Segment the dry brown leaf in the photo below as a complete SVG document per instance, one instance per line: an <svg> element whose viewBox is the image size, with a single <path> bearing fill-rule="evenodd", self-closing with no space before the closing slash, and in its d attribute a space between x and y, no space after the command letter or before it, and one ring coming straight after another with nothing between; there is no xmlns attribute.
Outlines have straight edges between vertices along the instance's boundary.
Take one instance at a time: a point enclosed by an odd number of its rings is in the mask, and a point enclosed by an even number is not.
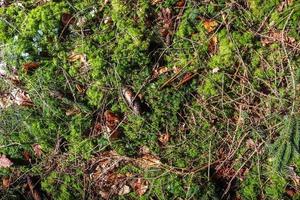
<svg viewBox="0 0 300 200"><path fill-rule="evenodd" d="M170 71L169 68L165 67L160 67L160 68L153 70L152 74L154 78L155 77L159 77L158 76L167 72Z"/></svg>
<svg viewBox="0 0 300 200"><path fill-rule="evenodd" d="M80 72L84 74L84 73L88 72L89 68L89 64L87 60L87 56L84 54L73 53L67 58L69 62L74 62L79 61L80 63Z"/></svg>
<svg viewBox="0 0 300 200"><path fill-rule="evenodd" d="M68 58L69 63L70 62L74 62L76 61L85 62L86 60L86 56L83 54L72 53Z"/></svg>
<svg viewBox="0 0 300 200"><path fill-rule="evenodd" d="M204 21L203 24L204 27L208 33L210 33L215 30L215 29L218 25L218 24L215 20L209 19L208 19Z"/></svg>
<svg viewBox="0 0 300 200"><path fill-rule="evenodd" d="M300 185L300 176L298 176L295 170L294 166L288 166L288 176L293 182L296 187L299 187Z"/></svg>
<svg viewBox="0 0 300 200"><path fill-rule="evenodd" d="M127 185L125 185L119 190L118 195L121 195L119 196L124 195L130 193L130 187Z"/></svg>
<svg viewBox="0 0 300 200"><path fill-rule="evenodd" d="M67 117L68 116L72 116L80 113L80 109L76 107L73 107L71 108L65 111L67 112L65 113Z"/></svg>
<svg viewBox="0 0 300 200"><path fill-rule="evenodd" d="M262 37L261 41L263 45L263 46L277 42L283 42L288 44L289 45L293 46L297 46L297 42L296 42L295 38L289 36L285 33L281 33L283 32L276 30L272 30L266 35L268 36L263 36L263 39Z"/></svg>
<svg viewBox="0 0 300 200"><path fill-rule="evenodd" d="M119 116L108 110L104 112L104 116L105 126L101 128L103 128L108 133L110 138L112 139L116 139L119 138L120 134L120 131L118 130L118 126L121 120Z"/></svg>
<svg viewBox="0 0 300 200"><path fill-rule="evenodd" d="M120 122L120 117L112 112L108 110L107 109L104 113L104 115L105 123L110 127L115 128Z"/></svg>
<svg viewBox="0 0 300 200"><path fill-rule="evenodd" d="M104 128L103 128L101 123L97 121L96 121L93 126L91 133L91 136L95 136L93 137L100 135L102 132Z"/></svg>
<svg viewBox="0 0 300 200"><path fill-rule="evenodd" d="M132 185L131 183L132 187L136 193L140 196L141 196L147 192L149 185L148 181L145 180L141 178L137 178L136 180L133 180Z"/></svg>
<svg viewBox="0 0 300 200"><path fill-rule="evenodd" d="M32 62L27 63L23 64L23 67L26 73L30 71L34 70L38 68L40 64L38 63Z"/></svg>
<svg viewBox="0 0 300 200"><path fill-rule="evenodd" d="M146 169L154 167L155 168L160 167L162 163L161 162L158 157L155 156L150 154L145 154L147 155L143 155L141 158L137 158L136 160L136 164L141 167L141 168Z"/></svg>
<svg viewBox="0 0 300 200"><path fill-rule="evenodd" d="M135 114L141 114L142 112L142 105L140 97L135 94L129 87L125 87L122 89L122 93L128 105L131 107Z"/></svg>
<svg viewBox="0 0 300 200"><path fill-rule="evenodd" d="M18 104L16 105L27 106L33 106L33 103L28 94L24 91L18 88L11 91L11 96L13 103Z"/></svg>
<svg viewBox="0 0 300 200"><path fill-rule="evenodd" d="M42 154L42 152L41 145L37 144L33 144L32 146L34 153L37 158L41 158Z"/></svg>
<svg viewBox="0 0 300 200"><path fill-rule="evenodd" d="M35 200L42 200L40 192L36 189L36 184L32 183L31 177L27 176L27 184L31 192L32 198Z"/></svg>
<svg viewBox="0 0 300 200"><path fill-rule="evenodd" d="M27 151L23 151L22 154L25 160L29 162L31 162L31 156L29 152Z"/></svg>
<svg viewBox="0 0 300 200"><path fill-rule="evenodd" d="M178 88L182 85L188 82L197 75L195 74L192 73L192 72L189 72L185 73L182 79L181 81L180 79L180 81L176 87L177 88Z"/></svg>
<svg viewBox="0 0 300 200"><path fill-rule="evenodd" d="M0 168L6 168L11 166L12 164L13 166L13 162L6 157L5 155L1 155L0 160Z"/></svg>
<svg viewBox="0 0 300 200"><path fill-rule="evenodd" d="M185 4L185 0L180 0L176 3L176 7L182 8Z"/></svg>
<svg viewBox="0 0 300 200"><path fill-rule="evenodd" d="M291 187L286 187L285 191L287 196L291 198L292 198L298 193L296 189Z"/></svg>
<svg viewBox="0 0 300 200"><path fill-rule="evenodd" d="M165 145L169 142L170 138L170 134L168 133L164 133L165 134L161 134L159 137L159 142L160 140L161 144Z"/></svg>
<svg viewBox="0 0 300 200"><path fill-rule="evenodd" d="M172 68L174 73L177 74L181 72L182 70L182 68L174 66L173 68Z"/></svg>
<svg viewBox="0 0 300 200"><path fill-rule="evenodd" d="M173 24L172 14L171 10L168 8L162 8L158 15L158 20L160 25L160 29L159 30L161 35L165 40L167 45L171 43L171 37L173 33L174 23Z"/></svg>
<svg viewBox="0 0 300 200"><path fill-rule="evenodd" d="M277 8L277 11L281 12L286 8L293 3L293 0L283 0Z"/></svg>
<svg viewBox="0 0 300 200"><path fill-rule="evenodd" d="M208 48L209 53L212 54L216 53L217 52L217 48L218 40L216 36L214 36L210 39L209 43Z"/></svg>
<svg viewBox="0 0 300 200"><path fill-rule="evenodd" d="M151 0L151 4L154 5L158 4L164 1L165 0Z"/></svg>
<svg viewBox="0 0 300 200"><path fill-rule="evenodd" d="M150 151L149 147L145 146L143 146L139 148L139 154L142 155L149 154L150 152Z"/></svg>
<svg viewBox="0 0 300 200"><path fill-rule="evenodd" d="M86 89L83 85L79 84L77 84L75 85L77 90L80 94L84 94L86 90Z"/></svg>
<svg viewBox="0 0 300 200"><path fill-rule="evenodd" d="M256 150L254 149L256 149L256 145L254 141L252 141L254 140L250 138L246 140L246 144L247 148L252 149Z"/></svg>
<svg viewBox="0 0 300 200"><path fill-rule="evenodd" d="M4 190L5 188L5 190L9 188L10 184L10 178L8 177L3 177L2 180L2 185Z"/></svg>
<svg viewBox="0 0 300 200"><path fill-rule="evenodd" d="M0 97L0 107L1 109L5 109L12 105L13 103L12 99L10 98L8 94L2 94Z"/></svg>
<svg viewBox="0 0 300 200"><path fill-rule="evenodd" d="M61 19L62 24L65 26L67 26L75 23L76 22L75 17L68 13L63 13Z"/></svg>

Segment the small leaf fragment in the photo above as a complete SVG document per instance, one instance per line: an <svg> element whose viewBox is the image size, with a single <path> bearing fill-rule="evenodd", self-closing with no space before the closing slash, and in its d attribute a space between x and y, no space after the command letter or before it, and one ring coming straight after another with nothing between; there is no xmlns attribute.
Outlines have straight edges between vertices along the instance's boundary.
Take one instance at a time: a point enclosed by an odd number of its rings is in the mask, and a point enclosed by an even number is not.
<svg viewBox="0 0 300 200"><path fill-rule="evenodd" d="M4 190L5 188L5 190L9 188L10 184L10 178L8 177L3 177L2 180L2 185Z"/></svg>
<svg viewBox="0 0 300 200"><path fill-rule="evenodd" d="M0 168L6 168L11 166L12 164L13 166L13 162L6 157L5 155L1 155L0 160Z"/></svg>
<svg viewBox="0 0 300 200"><path fill-rule="evenodd" d="M38 68L40 64L35 62L30 62L23 64L23 67L26 73L29 73L27 72L32 71Z"/></svg>
<svg viewBox="0 0 300 200"><path fill-rule="evenodd" d="M37 158L41 158L42 154L42 152L41 145L37 144L33 144L32 146L34 153Z"/></svg>
<svg viewBox="0 0 300 200"><path fill-rule="evenodd" d="M150 154L146 154L141 157L136 159L136 164L142 168L145 169L152 168L152 167L156 168L160 166L161 166L162 163L161 162L158 157L155 156Z"/></svg>
<svg viewBox="0 0 300 200"><path fill-rule="evenodd" d="M127 185L125 185L119 190L118 195L121 195L119 196L124 195L130 193L130 187Z"/></svg>
<svg viewBox="0 0 300 200"><path fill-rule="evenodd" d="M75 20L74 16L70 15L72 14L67 13L63 13L61 19L62 24L65 26L67 26L75 23L76 20Z"/></svg>
<svg viewBox="0 0 300 200"><path fill-rule="evenodd" d="M141 196L147 192L149 185L148 181L145 180L141 178L138 178L132 182L132 186L135 192L140 196Z"/></svg>
<svg viewBox="0 0 300 200"><path fill-rule="evenodd" d="M218 24L215 20L209 19L208 19L204 21L203 24L204 27L208 33L210 33L215 30L215 29L218 25Z"/></svg>
<svg viewBox="0 0 300 200"><path fill-rule="evenodd" d="M168 133L164 133L165 134L161 134L159 137L159 142L160 140L161 144L165 145L169 142L170 138L170 134Z"/></svg>

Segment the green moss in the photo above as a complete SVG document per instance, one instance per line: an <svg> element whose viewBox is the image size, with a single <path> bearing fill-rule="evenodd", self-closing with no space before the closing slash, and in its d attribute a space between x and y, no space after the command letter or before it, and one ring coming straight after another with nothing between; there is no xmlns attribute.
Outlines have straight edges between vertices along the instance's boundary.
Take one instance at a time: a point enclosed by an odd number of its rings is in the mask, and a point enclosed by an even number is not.
<svg viewBox="0 0 300 200"><path fill-rule="evenodd" d="M210 66L208 67L215 68L217 67L222 68L229 68L233 66L234 62L234 46L232 42L228 38L226 30L222 30L218 35L219 47L218 53L217 54L212 56L208 64Z"/></svg>
<svg viewBox="0 0 300 200"><path fill-rule="evenodd" d="M32 0L14 2L0 8L0 28L1 58L5 63L10 75L17 73L20 80L19 85L0 78L0 95L18 86L27 92L33 102L33 107L14 106L0 111L0 152L13 160L24 161L23 151L29 151L33 159L31 165L14 164L12 169L0 169L1 174L9 175L14 172L40 177L43 191L55 199L82 199L87 186L82 184L83 174L92 156L99 151L114 150L121 155L135 158L140 156L139 149L146 145L152 154L157 155L163 164L163 168L147 170L130 164L120 167L117 171L143 177L150 182L148 192L139 198L134 191L127 195L113 197L119 199L220 199L219 193L225 188L214 181L215 174L208 175L208 169L183 175L179 168L198 169L223 157L237 147L232 159L231 169L238 170L248 158L245 166L250 169L234 191L229 191L229 200L235 192L245 199L257 199L262 193L269 199L284 199L285 187L292 184L288 177L274 167L281 159L286 164L295 164L295 171L299 174L298 135L294 135L276 150L280 156L273 155L265 145L281 140L279 132L283 117L292 115L291 111L297 111L299 103L293 96L300 78L298 67L299 56L290 44L284 47L280 41L261 44L270 30L285 31L288 36L295 38L295 45L299 38L299 4L296 0L281 11L277 9L282 2L278 0L265 1L253 0L245 4L229 3L225 0L210 2L187 1L183 8L177 6L178 0L167 0L154 4L146 0L116 0L108 1L84 0L56 1L39 4ZM121 136L113 141L104 134L89 138L89 133L96 119L104 126L103 114L107 109L121 115L119 127ZM140 96L146 111L139 115L134 114L122 96L121 90L125 85L131 87ZM158 15L162 8L171 8L172 17L170 45L160 33L161 26L168 26L167 22L161 22ZM262 149L252 157L248 156L255 150L244 144L250 137L259 144L263 140ZM207 19L214 19L219 26L212 32L208 32L202 24ZM63 13L71 13L76 23L63 27L61 19ZM80 61L70 61L69 56L75 53L84 55L86 59L85 68ZM35 157L32 144L41 144L43 152L41 159ZM39 68L26 72L23 65L29 62L39 62ZM54 153L57 166L49 174L49 163L44 161L52 158ZM165 145L159 141L161 133L170 133L170 139ZM154 77L153 72L158 66L170 70ZM211 51L210 38L217 36L216 52ZM182 81L187 72L193 74L193 78L182 85ZM7 194L25 191L17 186L8 190ZM62 150L56 146L59 139L66 143ZM70 108L78 108L80 112L69 116ZM213 163L210 167L211 174L216 167ZM293 77L297 81L294 87ZM272 162L268 162L266 158L271 158ZM183 69L179 73L175 69ZM162 86L169 80L169 84Z"/></svg>

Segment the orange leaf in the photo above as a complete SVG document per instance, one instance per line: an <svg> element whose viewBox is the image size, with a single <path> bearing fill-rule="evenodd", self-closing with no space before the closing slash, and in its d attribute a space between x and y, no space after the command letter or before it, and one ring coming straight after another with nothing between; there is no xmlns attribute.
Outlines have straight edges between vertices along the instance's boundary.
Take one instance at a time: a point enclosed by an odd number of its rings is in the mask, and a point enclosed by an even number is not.
<svg viewBox="0 0 300 200"><path fill-rule="evenodd" d="M185 0L180 0L176 3L176 7L182 8L185 4Z"/></svg>
<svg viewBox="0 0 300 200"><path fill-rule="evenodd" d="M170 138L170 134L168 133L163 133L165 134L161 134L159 137L159 141L164 145L165 145L169 142Z"/></svg>
<svg viewBox="0 0 300 200"><path fill-rule="evenodd" d="M204 21L203 24L204 27L209 34L211 32L214 31L218 24L217 22L211 19L208 19Z"/></svg>
<svg viewBox="0 0 300 200"><path fill-rule="evenodd" d="M29 152L28 151L24 151L22 154L25 160L29 162L31 162L31 156Z"/></svg>
<svg viewBox="0 0 300 200"><path fill-rule="evenodd" d="M153 76L156 77L169 71L170 70L166 67L160 67L160 68L153 70Z"/></svg>
<svg viewBox="0 0 300 200"><path fill-rule="evenodd" d="M34 70L38 68L40 64L38 63L32 62L27 63L23 64L24 69L26 73L30 71Z"/></svg>
<svg viewBox="0 0 300 200"><path fill-rule="evenodd" d="M210 39L209 43L208 48L209 53L212 54L216 53L217 49L217 45L218 41L216 36L214 36Z"/></svg>
<svg viewBox="0 0 300 200"><path fill-rule="evenodd" d="M3 189L8 189L10 185L10 178L8 177L3 177L2 182Z"/></svg>

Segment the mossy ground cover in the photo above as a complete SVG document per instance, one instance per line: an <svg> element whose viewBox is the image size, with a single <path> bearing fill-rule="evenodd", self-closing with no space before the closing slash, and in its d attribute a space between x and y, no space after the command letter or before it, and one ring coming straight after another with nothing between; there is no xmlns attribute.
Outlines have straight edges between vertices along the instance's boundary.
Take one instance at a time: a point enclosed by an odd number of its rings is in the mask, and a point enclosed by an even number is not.
<svg viewBox="0 0 300 200"><path fill-rule="evenodd" d="M2 107L0 111L0 153L2 161L10 159L9 167L0 167L0 172L3 182L0 192L2 199L166 199L300 199L300 118L299 114L300 48L300 2L296 0L201 1L191 0L82 0L56 1L38 0L16 1L0 1L0 37L1 47L0 90ZM23 91L27 101L15 105L12 92L17 90ZM13 105L5 106L10 99Z"/></svg>

